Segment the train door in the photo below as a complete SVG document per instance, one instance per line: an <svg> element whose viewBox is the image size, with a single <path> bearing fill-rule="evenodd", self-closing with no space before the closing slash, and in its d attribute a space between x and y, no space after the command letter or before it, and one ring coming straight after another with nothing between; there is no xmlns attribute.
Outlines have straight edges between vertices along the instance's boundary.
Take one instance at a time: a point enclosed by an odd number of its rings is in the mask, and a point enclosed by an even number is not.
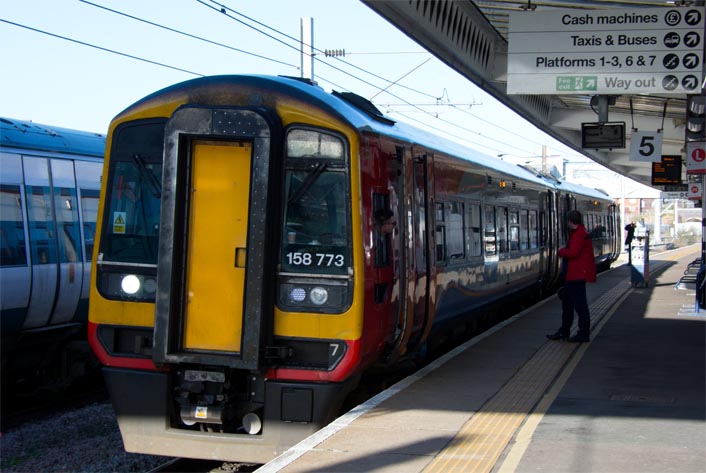
<svg viewBox="0 0 706 473"><path fill-rule="evenodd" d="M252 148L249 142L215 143L195 141L192 146L192 174L191 187L192 199L188 211L189 235L186 250L186 275L183 346L185 350L210 350L239 352L241 348L242 318L233 315L243 312L243 296L245 276L248 219L249 211L250 167ZM215 278L203 278L204 270L219 276Z"/></svg>
<svg viewBox="0 0 706 473"><path fill-rule="evenodd" d="M396 160L390 164L392 170L398 177L394 182L389 204L396 214L397 232L392 235L392 246L391 255L393 262L395 280L394 285L399 294L396 309L392 315L396 324L395 335L390 347L390 352L389 362L393 362L406 352L408 342L414 322L414 304L412 298L414 292L413 287L415 280L413 236L415 232L413 225L414 194L413 189L413 175L410 171L413 167L411 149L396 145Z"/></svg>
<svg viewBox="0 0 706 473"><path fill-rule="evenodd" d="M576 209L576 199L568 194L559 200L558 218L559 230L558 235L559 239L558 248L566 245L569 237L569 230L566 219L569 212Z"/></svg>
<svg viewBox="0 0 706 473"><path fill-rule="evenodd" d="M412 345L423 339L425 331L429 328L433 310L432 296L431 292L434 288L433 281L433 274L432 234L431 213L433 208L432 189L430 189L433 170L433 158L429 155L423 154L413 158L413 181L412 185L413 195L412 226L409 230L412 237L411 243L414 250L413 260L414 264L413 274L410 283L410 289L413 293L413 308L414 312L412 332ZM414 346L409 348L413 350Z"/></svg>
<svg viewBox="0 0 706 473"><path fill-rule="evenodd" d="M608 207L609 212L608 221L608 227L611 238L611 259L614 260L619 257L622 246L622 223L620 220L620 213L618 205L613 204Z"/></svg>
<svg viewBox="0 0 706 473"><path fill-rule="evenodd" d="M29 298L31 271L28 252L26 220L25 215L26 204L22 190L22 177L23 173L21 158L19 154L0 153L0 205L0 309L3 334L14 333L21 329L26 314Z"/></svg>
<svg viewBox="0 0 706 473"><path fill-rule="evenodd" d="M496 207L496 217L498 250L499 260L505 260L510 258L508 235L509 219L508 207Z"/></svg>
<svg viewBox="0 0 706 473"><path fill-rule="evenodd" d="M261 115L253 112L190 108L176 111L167 125L165 137L165 182L172 178L178 182L175 192L163 194L160 224L160 252L158 272L158 294L155 315L155 361L215 363L238 368L257 368L261 343L263 314L272 314L274 280L266 280L265 267L273 267L273 209L268 209L269 202L278 202L269 174L271 130ZM203 123L211 134L204 134ZM234 129L230 129L222 123L230 123Z"/></svg>
<svg viewBox="0 0 706 473"><path fill-rule="evenodd" d="M556 282L559 276L559 259L556 251L558 240L557 236L558 232L557 199L557 194L554 192L549 192L542 196L543 205L541 206L540 217L540 230L541 234L540 243L541 251L545 258L545 265L543 266L547 274L546 287L549 288Z"/></svg>
<svg viewBox="0 0 706 473"><path fill-rule="evenodd" d="M55 305L50 324L63 323L71 321L76 313L83 284L83 257L81 249L81 236L78 213L79 207L77 199L74 166L74 161L50 159L52 186L56 224L56 240L58 247L58 285Z"/></svg>
<svg viewBox="0 0 706 473"><path fill-rule="evenodd" d="M58 254L56 238L56 230L54 226L54 215L48 159L24 157L23 164L27 205L31 271L31 291L27 314L24 325L25 328L32 328L46 325L49 321L57 292L58 278Z"/></svg>
<svg viewBox="0 0 706 473"><path fill-rule="evenodd" d="M102 171L102 163L79 161L75 161L77 196L79 204L81 232L83 244L83 249L82 253L83 259L83 287L81 291L81 304L88 300L90 288L90 269L94 245L94 241L96 230L96 223L99 203L100 179Z"/></svg>

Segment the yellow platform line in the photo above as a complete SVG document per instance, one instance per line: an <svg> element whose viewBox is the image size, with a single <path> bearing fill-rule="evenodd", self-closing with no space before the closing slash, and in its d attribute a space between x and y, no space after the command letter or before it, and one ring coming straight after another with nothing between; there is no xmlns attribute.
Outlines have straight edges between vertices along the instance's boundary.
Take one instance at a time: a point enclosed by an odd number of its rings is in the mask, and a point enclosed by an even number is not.
<svg viewBox="0 0 706 473"><path fill-rule="evenodd" d="M479 411L472 416L443 450L427 466L424 471L429 473L454 471L463 472L490 472L519 428L561 371L579 345L563 343L545 343L492 398L487 401ZM603 317L620 295L627 291L628 287L616 286L604 294L591 305L592 322Z"/></svg>
<svg viewBox="0 0 706 473"><path fill-rule="evenodd" d="M532 412L516 434L514 445L507 454L503 462L496 471L499 473L510 473L516 470L522 457L529 446L533 434L543 417L560 393L567 381L590 344L582 344L547 392L543 396ZM599 333L625 299L627 298L631 291L629 289L619 298L618 303L614 305L606 315L597 325L594 333Z"/></svg>

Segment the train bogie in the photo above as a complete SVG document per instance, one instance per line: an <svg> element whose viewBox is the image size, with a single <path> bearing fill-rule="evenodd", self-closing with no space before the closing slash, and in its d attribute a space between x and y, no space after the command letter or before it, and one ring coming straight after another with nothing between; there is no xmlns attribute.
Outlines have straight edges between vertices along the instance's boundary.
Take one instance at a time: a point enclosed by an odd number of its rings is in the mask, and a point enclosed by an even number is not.
<svg viewBox="0 0 706 473"><path fill-rule="evenodd" d="M376 365L391 366L474 324L479 312L533 290L550 288L558 276L559 206L573 203L556 184L525 169L500 163L385 118L366 100L349 93L327 94L313 84L286 77L223 76L194 80L160 91L129 107L114 120L110 128L91 288L90 341L102 363L127 450L136 452L258 462L266 461L334 418L343 401L365 371Z"/></svg>

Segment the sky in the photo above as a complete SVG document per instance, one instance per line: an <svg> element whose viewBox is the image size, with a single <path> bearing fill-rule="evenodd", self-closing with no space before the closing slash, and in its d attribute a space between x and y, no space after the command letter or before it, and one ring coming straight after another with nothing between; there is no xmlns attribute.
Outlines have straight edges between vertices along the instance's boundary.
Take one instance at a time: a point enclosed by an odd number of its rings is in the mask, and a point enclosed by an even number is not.
<svg viewBox="0 0 706 473"><path fill-rule="evenodd" d="M550 163L568 159L571 164L591 161L533 126L440 61L358 0L113 0L2 0L0 11L0 116L54 126L106 133L111 119L138 99L170 85L204 75L241 74L301 75L300 32L301 18L313 17L314 79L324 90L352 91L368 99L391 118L421 127L489 155L516 162L539 161L545 144ZM345 50L345 57L326 57L324 50Z"/></svg>

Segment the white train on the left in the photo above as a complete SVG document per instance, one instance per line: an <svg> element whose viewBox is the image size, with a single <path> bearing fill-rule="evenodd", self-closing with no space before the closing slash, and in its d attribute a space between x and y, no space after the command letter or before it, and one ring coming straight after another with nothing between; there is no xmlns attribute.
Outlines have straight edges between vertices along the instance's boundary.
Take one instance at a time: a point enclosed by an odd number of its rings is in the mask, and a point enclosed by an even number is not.
<svg viewBox="0 0 706 473"><path fill-rule="evenodd" d="M0 309L3 388L9 388L19 383L39 380L54 387L65 386L82 374L90 353L86 341L86 328L90 272L105 141L103 134L61 128L8 118L0 118Z"/></svg>

